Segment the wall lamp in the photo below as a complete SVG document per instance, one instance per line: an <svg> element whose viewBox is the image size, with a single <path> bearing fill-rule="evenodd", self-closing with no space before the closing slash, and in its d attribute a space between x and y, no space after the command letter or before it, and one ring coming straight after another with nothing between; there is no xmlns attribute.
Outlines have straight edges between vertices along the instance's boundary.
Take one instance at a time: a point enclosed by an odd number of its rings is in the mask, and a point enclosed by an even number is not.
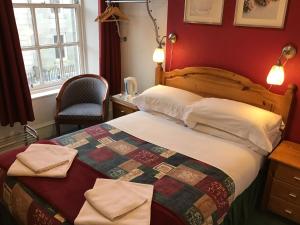
<svg viewBox="0 0 300 225"><path fill-rule="evenodd" d="M281 54L277 61L276 65L273 65L267 77L267 83L271 85L282 85L282 84L284 81L285 72L284 71L284 67L288 60L292 58L296 55L297 51L296 47L295 46L291 44L287 44L287 45L283 47ZM285 57L285 62L283 63L282 61Z"/></svg>
<svg viewBox="0 0 300 225"><path fill-rule="evenodd" d="M154 28L156 41L158 45L158 46L155 50L153 56L153 61L160 64L164 62L165 58L165 54L163 49L163 45L165 45L165 43L164 41L167 37L167 36L164 36L160 37L159 32L159 27L157 23L157 19L153 17L152 12L152 11L149 4L150 2L150 0L146 0L146 4L147 12L153 24ZM176 34L175 33L171 33L168 35L168 39L173 45L176 42L177 38Z"/></svg>
<svg viewBox="0 0 300 225"><path fill-rule="evenodd" d="M153 61L157 63L163 63L165 59L165 55L163 47L164 43L165 45L164 41L167 37L165 36L163 36L160 41L159 40L158 46L155 50L153 56ZM174 33L170 33L168 36L168 40L173 44L176 43L177 39L177 35Z"/></svg>

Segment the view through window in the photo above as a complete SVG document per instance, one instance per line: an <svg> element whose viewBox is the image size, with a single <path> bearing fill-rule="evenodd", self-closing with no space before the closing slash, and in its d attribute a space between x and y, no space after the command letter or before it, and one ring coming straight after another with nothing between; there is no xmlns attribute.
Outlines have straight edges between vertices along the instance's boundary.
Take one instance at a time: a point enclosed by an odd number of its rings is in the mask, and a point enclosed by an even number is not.
<svg viewBox="0 0 300 225"><path fill-rule="evenodd" d="M80 14L80 7L79 0L13 0L14 10L26 71L29 86L33 90L41 89L55 86L61 83L65 80L73 76L78 75L83 71L83 60L82 37Z"/></svg>

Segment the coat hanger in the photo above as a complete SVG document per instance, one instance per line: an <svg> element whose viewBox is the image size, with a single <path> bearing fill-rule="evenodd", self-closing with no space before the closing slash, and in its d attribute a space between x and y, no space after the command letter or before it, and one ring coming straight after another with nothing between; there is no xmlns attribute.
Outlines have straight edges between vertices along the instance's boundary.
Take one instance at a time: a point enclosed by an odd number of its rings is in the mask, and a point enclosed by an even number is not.
<svg viewBox="0 0 300 225"><path fill-rule="evenodd" d="M106 22L126 21L130 20L129 19L127 15L122 12L119 8L119 7L109 5L104 12L95 19L95 21ZM112 19L108 19L111 18L112 16Z"/></svg>
<svg viewBox="0 0 300 225"><path fill-rule="evenodd" d="M126 41L127 38L126 37L122 37L120 31L120 26L119 22L122 21L127 21L129 20L126 14L125 14L117 7L112 6L110 2L111 1L107 2L108 6L102 14L98 16L95 20L95 22L100 21L101 23L106 22L115 22L117 27L117 31L118 35L121 40ZM109 19L110 18L112 19Z"/></svg>

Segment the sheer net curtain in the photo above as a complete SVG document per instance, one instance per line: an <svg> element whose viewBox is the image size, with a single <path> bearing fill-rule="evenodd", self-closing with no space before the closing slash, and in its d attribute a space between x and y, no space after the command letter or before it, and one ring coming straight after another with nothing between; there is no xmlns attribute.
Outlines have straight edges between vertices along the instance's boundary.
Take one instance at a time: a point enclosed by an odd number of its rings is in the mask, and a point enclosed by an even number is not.
<svg viewBox="0 0 300 225"><path fill-rule="evenodd" d="M118 35L116 23L112 22L106 22L104 23L99 23L100 41L99 49L100 55L100 75L104 77L108 81L110 93L112 95L117 94L121 92L121 62L120 43L120 39ZM107 6L104 0L98 0L99 7L99 15L104 12Z"/></svg>
<svg viewBox="0 0 300 225"><path fill-rule="evenodd" d="M34 116L31 97L28 85L21 49L12 4L11 0L1 0L0 3L0 121L2 126L8 125L13 126L15 122L19 122L23 125L27 124L28 121L34 121Z"/></svg>

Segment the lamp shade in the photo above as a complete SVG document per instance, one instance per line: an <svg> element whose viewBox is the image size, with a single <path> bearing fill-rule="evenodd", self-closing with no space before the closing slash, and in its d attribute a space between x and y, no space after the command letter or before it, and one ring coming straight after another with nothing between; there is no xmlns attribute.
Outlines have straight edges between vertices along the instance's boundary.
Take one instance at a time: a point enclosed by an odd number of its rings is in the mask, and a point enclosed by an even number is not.
<svg viewBox="0 0 300 225"><path fill-rule="evenodd" d="M279 65L273 65L267 77L267 83L273 85L282 85L282 84L284 81L284 70L283 66Z"/></svg>
<svg viewBox="0 0 300 225"><path fill-rule="evenodd" d="M165 57L164 50L161 48L156 48L153 55L153 61L157 63L161 63L164 62Z"/></svg>

